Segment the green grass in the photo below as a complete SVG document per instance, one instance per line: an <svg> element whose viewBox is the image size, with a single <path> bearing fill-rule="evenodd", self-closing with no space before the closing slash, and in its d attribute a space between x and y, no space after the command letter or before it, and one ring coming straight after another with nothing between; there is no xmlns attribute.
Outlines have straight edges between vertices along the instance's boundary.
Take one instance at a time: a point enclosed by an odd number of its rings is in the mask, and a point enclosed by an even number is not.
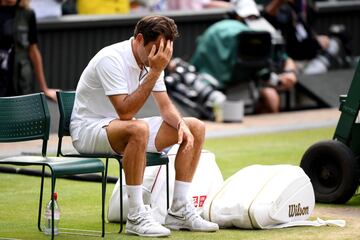
<svg viewBox="0 0 360 240"><path fill-rule="evenodd" d="M331 139L334 129L324 128L326 129L309 130L303 131L285 132L274 134L253 135L228 138L210 139L206 141L205 147L215 153L217 162L225 178L229 177L238 170L246 166L254 164L290 164L299 165L302 155L310 145L320 140Z"/></svg>
<svg viewBox="0 0 360 240"><path fill-rule="evenodd" d="M318 141L331 138L334 131L335 130L331 128L279 133L216 139L207 139L205 148L215 153L218 164L225 179L243 167L254 164L291 164L298 165L305 150L312 144ZM20 175L0 173L0 238L33 239L50 239L37 230L37 213L40 178ZM348 224L346 228L332 227L307 227L272 230L241 230L237 229L223 230L213 234L203 233L173 232L170 239L254 239L359 239L360 235L358 231L360 216L349 217L340 215L339 218L347 220ZM61 209L61 227L68 228L80 228L96 230L100 230L100 184L59 179L57 183L57 191L59 195L59 202ZM360 205L360 198L358 194L344 206L316 204L316 208L322 209L330 207L341 212L345 207L349 211L358 210ZM116 233L119 225L106 223L106 239L138 239L140 238ZM56 239L93 239L90 237L60 234ZM109 175L117 176L118 167L114 160L110 165ZM108 183L107 194L107 203L111 195L114 185ZM49 195L49 179L46 180L45 197L47 202ZM322 218L329 218L333 215L323 214Z"/></svg>

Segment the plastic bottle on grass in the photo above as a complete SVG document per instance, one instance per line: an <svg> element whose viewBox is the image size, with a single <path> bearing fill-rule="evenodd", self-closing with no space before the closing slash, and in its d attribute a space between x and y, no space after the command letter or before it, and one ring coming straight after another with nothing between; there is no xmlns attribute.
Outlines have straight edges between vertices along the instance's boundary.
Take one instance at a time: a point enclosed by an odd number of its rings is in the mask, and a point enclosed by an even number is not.
<svg viewBox="0 0 360 240"><path fill-rule="evenodd" d="M51 219L52 221L51 208L52 200L50 199L51 200L47 203L46 208L44 214L44 233L47 235L51 235L52 231L52 226ZM54 192L54 235L58 235L59 231L58 229L59 225L60 217L60 208L57 201L57 192Z"/></svg>

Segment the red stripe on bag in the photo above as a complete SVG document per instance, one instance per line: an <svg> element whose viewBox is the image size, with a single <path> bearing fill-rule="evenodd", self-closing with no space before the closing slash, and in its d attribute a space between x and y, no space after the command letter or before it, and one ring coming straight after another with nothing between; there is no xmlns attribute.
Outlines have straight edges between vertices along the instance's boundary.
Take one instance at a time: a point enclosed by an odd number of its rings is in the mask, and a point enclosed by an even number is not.
<svg viewBox="0 0 360 240"><path fill-rule="evenodd" d="M161 170L161 167L163 166L160 166L155 178L154 182L151 189L151 193L152 193L158 178L159 174Z"/></svg>

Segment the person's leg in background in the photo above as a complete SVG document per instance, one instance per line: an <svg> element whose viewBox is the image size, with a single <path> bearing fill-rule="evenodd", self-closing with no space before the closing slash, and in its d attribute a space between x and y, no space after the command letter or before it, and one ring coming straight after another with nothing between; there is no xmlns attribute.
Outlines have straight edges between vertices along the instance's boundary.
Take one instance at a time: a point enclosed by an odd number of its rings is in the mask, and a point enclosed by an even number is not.
<svg viewBox="0 0 360 240"><path fill-rule="evenodd" d="M280 97L276 89L269 87L265 87L260 90L260 98L258 103L256 107L256 113L278 113L280 110Z"/></svg>

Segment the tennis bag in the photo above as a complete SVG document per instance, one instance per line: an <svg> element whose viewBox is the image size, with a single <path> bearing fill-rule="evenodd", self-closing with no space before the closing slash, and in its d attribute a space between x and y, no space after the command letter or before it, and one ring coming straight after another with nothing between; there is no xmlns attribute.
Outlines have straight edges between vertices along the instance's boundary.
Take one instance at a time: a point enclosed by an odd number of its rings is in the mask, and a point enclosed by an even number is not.
<svg viewBox="0 0 360 240"><path fill-rule="evenodd" d="M221 189L216 193L208 197L203 210L203 214L204 218L210 221L218 223L221 228L234 227L249 229L258 229L275 228L300 225L308 225L303 221L310 217L315 205L315 200L313 188L309 178L300 167L288 165L275 165L271 166L253 165L239 171L225 181Z"/></svg>

